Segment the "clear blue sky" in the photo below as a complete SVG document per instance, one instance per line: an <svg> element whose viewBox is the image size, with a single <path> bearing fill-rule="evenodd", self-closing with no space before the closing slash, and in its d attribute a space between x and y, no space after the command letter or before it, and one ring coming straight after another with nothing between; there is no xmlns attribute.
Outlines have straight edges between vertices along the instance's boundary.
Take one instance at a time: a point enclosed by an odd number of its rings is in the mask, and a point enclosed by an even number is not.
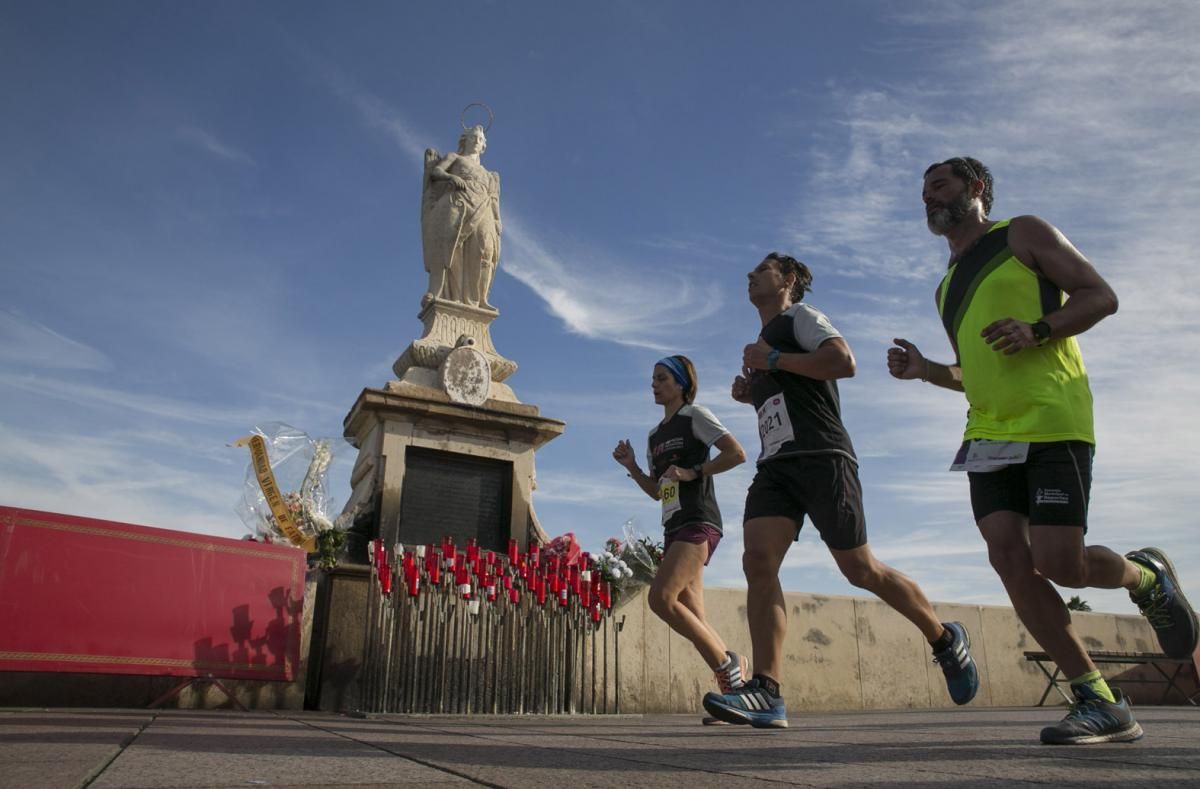
<svg viewBox="0 0 1200 789"><path fill-rule="evenodd" d="M426 283L419 237L420 159L423 148L453 149L463 106L484 100L496 111L484 164L503 175L504 252L491 300L502 311L492 330L498 351L521 364L510 383L521 399L568 423L566 433L538 453L537 514L552 535L571 530L595 550L631 516L653 533L658 513L609 456L620 437L640 443L659 415L648 389L652 363L666 352L687 353L698 363L702 401L756 454L753 413L727 396L744 345L757 335L757 316L745 300L744 275L772 248L803 258L816 274L810 301L829 315L857 352L859 375L841 386L846 420L861 456L871 541L878 555L919 579L934 600L1004 603L971 520L964 477L946 471L966 417L960 395L887 377L883 357L891 336L907 336L937 360L950 353L931 301L947 249L925 229L919 191L925 165L960 153L978 156L996 173L996 217L1035 212L1061 227L1118 290L1121 311L1081 338L1097 403L1098 436L1091 538L1121 551L1156 543L1171 552L1194 597L1200 596L1195 404L1200 377L1189 362L1200 339L1194 258L1200 166L1192 148L1200 119L1200 5L1081 2L996 3L767 3L256 3L2 2L0 17L0 503L232 536L245 533L234 511L248 457L225 445L264 421L284 421L315 435L335 436L360 389L384 385L393 360L421 330L416 315ZM707 575L709 585L740 586L741 514L749 464L717 480L729 532ZM787 589L850 595L822 545L807 528L784 566ZM1095 608L1130 612L1122 592L1085 591Z"/></svg>

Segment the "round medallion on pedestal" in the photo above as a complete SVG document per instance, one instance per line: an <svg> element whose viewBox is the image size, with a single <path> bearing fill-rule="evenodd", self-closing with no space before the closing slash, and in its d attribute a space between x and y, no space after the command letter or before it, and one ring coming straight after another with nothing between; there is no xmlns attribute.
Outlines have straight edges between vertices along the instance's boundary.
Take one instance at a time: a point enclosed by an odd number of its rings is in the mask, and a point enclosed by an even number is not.
<svg viewBox="0 0 1200 789"><path fill-rule="evenodd" d="M450 351L440 367L440 381L443 389L452 402L478 406L486 402L490 394L491 374L490 366L486 357L483 353L470 346L461 346Z"/></svg>

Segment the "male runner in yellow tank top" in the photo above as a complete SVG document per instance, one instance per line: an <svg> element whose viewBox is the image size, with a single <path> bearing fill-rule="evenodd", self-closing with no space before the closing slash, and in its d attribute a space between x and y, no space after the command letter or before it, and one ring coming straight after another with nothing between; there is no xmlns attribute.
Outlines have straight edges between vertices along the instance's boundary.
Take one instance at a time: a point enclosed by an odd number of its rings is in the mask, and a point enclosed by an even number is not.
<svg viewBox="0 0 1200 789"><path fill-rule="evenodd" d="M988 548L989 558L1024 625L1069 678L1077 702L1061 722L1041 731L1042 743L1077 744L1136 740L1143 734L1120 690L1108 687L1071 626L1069 612L1051 582L1070 588L1125 588L1156 631L1163 652L1174 657L1190 656L1197 646L1197 621L1177 582L1172 565L1160 549L1146 548L1122 556L1105 547L1085 544L1094 439L1091 395L1076 336L1117 310L1116 293L1056 227L1033 215L998 222L988 218L993 198L992 174L976 159L960 157L929 166L922 191L930 231L947 239L952 257L936 293L937 306L957 358L953 364L933 363L908 341L899 338L888 352L889 372L898 379L916 379L965 393L969 404L965 440L951 468L968 472L974 516Z"/></svg>

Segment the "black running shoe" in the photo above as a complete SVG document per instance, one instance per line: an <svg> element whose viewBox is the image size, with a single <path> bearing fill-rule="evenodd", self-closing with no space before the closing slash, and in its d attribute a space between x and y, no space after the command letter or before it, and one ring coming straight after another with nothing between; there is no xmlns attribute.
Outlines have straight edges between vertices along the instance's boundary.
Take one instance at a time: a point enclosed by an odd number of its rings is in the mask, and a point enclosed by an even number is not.
<svg viewBox="0 0 1200 789"><path fill-rule="evenodd" d="M1130 591L1130 597L1155 630L1163 652L1170 658L1185 658L1191 656L1197 648L1198 630L1196 613L1187 602L1180 587L1172 565L1164 552L1156 548L1149 547L1126 554L1126 558L1153 571L1157 580L1148 592L1140 596Z"/></svg>
<svg viewBox="0 0 1200 789"><path fill-rule="evenodd" d="M1044 728L1041 732L1042 744L1065 745L1124 742L1131 742L1143 737L1143 730L1134 718L1127 700L1119 689L1112 689L1117 703L1110 702L1100 697L1088 685L1076 685L1072 689L1077 701L1072 705L1066 717L1056 725Z"/></svg>

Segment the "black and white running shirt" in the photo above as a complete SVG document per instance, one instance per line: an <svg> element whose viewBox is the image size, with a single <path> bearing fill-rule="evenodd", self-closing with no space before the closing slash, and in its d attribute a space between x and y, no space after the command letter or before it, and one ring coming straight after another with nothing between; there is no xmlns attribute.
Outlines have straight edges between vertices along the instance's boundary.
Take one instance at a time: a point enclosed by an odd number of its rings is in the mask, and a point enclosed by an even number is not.
<svg viewBox="0 0 1200 789"><path fill-rule="evenodd" d="M762 450L757 463L804 455L836 453L857 461L853 447L840 415L840 402L837 384L832 380L819 380L781 370L755 370L750 379L752 401L757 411ZM817 350L824 341L841 336L822 312L802 302L791 306L764 325L761 335L767 344L783 353L809 353Z"/></svg>
<svg viewBox="0 0 1200 789"><path fill-rule="evenodd" d="M659 424L649 434L647 457L651 476L659 480L664 532L669 533L687 525L705 523L721 529L721 517L715 497L713 478L708 474L691 481L660 480L671 464L688 470L708 460L710 447L729 432L706 407L686 403L667 421Z"/></svg>

